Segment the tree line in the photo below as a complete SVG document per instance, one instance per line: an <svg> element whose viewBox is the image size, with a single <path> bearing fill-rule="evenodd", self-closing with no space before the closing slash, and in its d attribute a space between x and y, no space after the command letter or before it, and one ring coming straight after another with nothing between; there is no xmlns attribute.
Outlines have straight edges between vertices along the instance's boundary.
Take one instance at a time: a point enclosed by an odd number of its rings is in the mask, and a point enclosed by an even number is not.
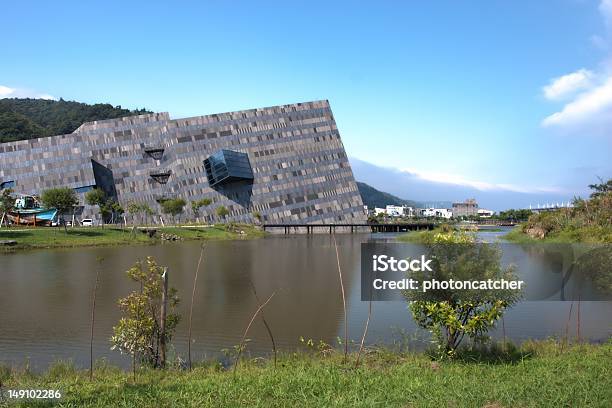
<svg viewBox="0 0 612 408"><path fill-rule="evenodd" d="M92 121L118 118L129 116L152 113L146 109L131 110L109 104L100 103L91 105L74 101L33 99L27 98L9 98L0 100L0 143L71 133L84 123Z"/></svg>
<svg viewBox="0 0 612 408"><path fill-rule="evenodd" d="M125 213L130 215L133 223L148 224L158 213L146 203L130 202L124 207L117 202L113 197L109 197L102 189L94 188L85 193L84 200L87 205L98 207L103 223L115 224L121 222ZM65 225L64 215L73 214L80 202L77 194L74 189L67 187L45 189L40 196L42 205L46 208L55 208L59 212L59 225ZM180 222L188 202L182 198L171 198L159 201L160 208L162 213L171 217L173 222ZM0 214L1 218L14 207L15 200L11 189L3 189L0 195ZM208 198L191 201L190 206L194 221L200 222L201 210L213 204L213 200ZM224 221L230 213L226 206L221 205L215 208L214 214L218 220ZM253 219L261 221L261 215L257 212L253 212Z"/></svg>

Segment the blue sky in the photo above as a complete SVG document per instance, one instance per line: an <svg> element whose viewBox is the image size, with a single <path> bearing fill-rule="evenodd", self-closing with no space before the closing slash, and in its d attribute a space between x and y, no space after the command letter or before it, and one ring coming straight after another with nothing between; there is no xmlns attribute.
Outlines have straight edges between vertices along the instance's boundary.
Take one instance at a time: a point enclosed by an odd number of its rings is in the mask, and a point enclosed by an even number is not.
<svg viewBox="0 0 612 408"><path fill-rule="evenodd" d="M137 107L169 112L174 118L318 99L329 99L350 157L395 171L400 170L421 181L470 189L474 194L500 192L516 194L515 205L529 205L526 193L556 199L586 193L585 185L612 176L612 0L484 1L464 2L259 2L86 2L10 2L3 5L0 50L0 97L36 96ZM427 188L400 190L406 198L429 200ZM449 201L466 198L450 196Z"/></svg>

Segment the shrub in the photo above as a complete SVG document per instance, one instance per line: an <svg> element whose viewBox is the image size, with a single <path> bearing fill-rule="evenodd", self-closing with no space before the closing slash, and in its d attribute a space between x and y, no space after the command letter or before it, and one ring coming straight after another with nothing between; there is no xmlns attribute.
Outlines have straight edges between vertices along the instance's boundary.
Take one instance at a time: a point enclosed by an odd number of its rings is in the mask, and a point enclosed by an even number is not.
<svg viewBox="0 0 612 408"><path fill-rule="evenodd" d="M140 290L134 291L126 297L119 300L119 306L124 316L120 320L118 325L114 327L114 334L111 339L112 349L117 349L122 353L130 354L135 357L139 356L142 362L146 363L153 367L160 367L160 345L164 336L165 344L169 343L180 320L180 316L176 311L179 299L175 288L168 289L168 309L165 333L161 333L160 327L161 306L164 268L160 267L152 257L148 257L145 262L139 261L126 272L129 278L140 285Z"/></svg>
<svg viewBox="0 0 612 408"><path fill-rule="evenodd" d="M466 335L476 342L482 343L488 340L488 332L502 316L506 308L510 307L518 301L521 293L510 290L458 290L448 289L425 292L410 290L404 291L404 297L410 302L409 307L417 324L421 327L431 332L437 347L436 355L440 357L454 357L457 349ZM457 232L435 234L432 241L424 243L429 253L427 258L432 260L432 271L426 277L424 272L410 272L409 277L421 282L426 279L431 278L441 281L486 280L503 278L511 281L515 278L512 267L501 268L501 252L498 247L488 244L476 243L472 235Z"/></svg>

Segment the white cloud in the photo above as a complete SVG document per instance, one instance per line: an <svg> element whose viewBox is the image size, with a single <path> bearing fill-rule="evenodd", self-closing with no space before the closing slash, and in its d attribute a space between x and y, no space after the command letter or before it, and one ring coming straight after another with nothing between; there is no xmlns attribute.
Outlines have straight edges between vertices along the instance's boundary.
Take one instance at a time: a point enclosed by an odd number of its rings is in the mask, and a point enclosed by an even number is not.
<svg viewBox="0 0 612 408"><path fill-rule="evenodd" d="M14 91L14 90L15 89L0 85L0 98L5 98L10 96Z"/></svg>
<svg viewBox="0 0 612 408"><path fill-rule="evenodd" d="M4 85L0 85L0 98L32 98L39 99L56 100L57 98L49 94L44 93L40 93L29 89L13 88Z"/></svg>
<svg viewBox="0 0 612 408"><path fill-rule="evenodd" d="M610 129L612 125L612 55L608 55L602 62L599 69L595 72L584 68L572 73L551 80L550 84L543 88L544 95L548 100L555 101L566 99L567 101L559 110L543 119L541 123L543 127L561 129L570 133L612 136ZM610 46L612 42L612 0L601 0L599 10L605 23L607 32L603 36L595 35L590 38L593 44L603 50L612 50Z"/></svg>
<svg viewBox="0 0 612 408"><path fill-rule="evenodd" d="M612 75L601 84L579 95L572 101L566 104L561 111L555 113L545 118L542 122L543 126L558 126L588 124L598 125L602 122L612 122Z"/></svg>
<svg viewBox="0 0 612 408"><path fill-rule="evenodd" d="M550 100L557 100L572 95L577 91L585 89L591 86L591 82L593 77L593 73L586 69L581 69L577 71L551 80L550 84L544 87L543 88L544 96Z"/></svg>
<svg viewBox="0 0 612 408"><path fill-rule="evenodd" d="M422 171L404 168L399 171L408 173L420 179L433 182L449 184L473 188L482 191L507 191L521 193L562 193L562 190L552 187L532 187L518 186L510 184L496 183L491 183L467 179L460 175L437 172Z"/></svg>

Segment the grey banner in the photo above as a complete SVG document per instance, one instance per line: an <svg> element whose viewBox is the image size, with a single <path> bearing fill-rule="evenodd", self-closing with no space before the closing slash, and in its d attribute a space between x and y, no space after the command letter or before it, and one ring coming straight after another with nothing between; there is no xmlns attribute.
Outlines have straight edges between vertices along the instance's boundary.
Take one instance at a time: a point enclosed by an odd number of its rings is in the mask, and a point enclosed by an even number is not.
<svg viewBox="0 0 612 408"><path fill-rule="evenodd" d="M529 301L549 300L572 301L612 301L612 245L582 244L513 244L509 243L489 244L485 243L467 244L421 244L372 242L361 244L361 299L374 301L427 300L437 301L449 299L469 301L502 299L510 295Z"/></svg>

